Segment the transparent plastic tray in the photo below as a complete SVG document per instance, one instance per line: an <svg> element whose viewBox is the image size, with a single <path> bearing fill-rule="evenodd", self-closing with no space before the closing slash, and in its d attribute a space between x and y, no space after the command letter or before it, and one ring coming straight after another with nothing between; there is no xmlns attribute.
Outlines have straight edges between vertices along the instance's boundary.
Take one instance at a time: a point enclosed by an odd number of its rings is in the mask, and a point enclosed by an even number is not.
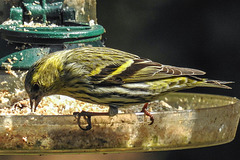
<svg viewBox="0 0 240 160"><path fill-rule="evenodd" d="M83 131L78 127L76 119L73 115L55 115L49 116L34 115L20 116L14 115L0 116L0 154L50 154L73 153L90 153L129 152L133 151L138 152L154 151L173 150L211 146L227 143L234 139L239 120L240 113L240 103L238 99L230 97L204 94L184 93L172 93L163 97L163 100L174 107L180 106L184 108L183 110L152 112L155 122L149 126L149 117L146 117L143 113L121 114L112 117L104 116L92 117L92 129L88 131Z"/></svg>

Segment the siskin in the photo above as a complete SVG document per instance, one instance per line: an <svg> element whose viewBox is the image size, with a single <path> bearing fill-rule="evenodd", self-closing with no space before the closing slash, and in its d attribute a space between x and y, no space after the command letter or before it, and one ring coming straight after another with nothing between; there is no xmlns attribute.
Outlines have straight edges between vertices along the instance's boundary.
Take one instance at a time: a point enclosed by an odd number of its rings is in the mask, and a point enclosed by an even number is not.
<svg viewBox="0 0 240 160"><path fill-rule="evenodd" d="M26 76L25 84L25 88L30 98L30 103L32 111L34 111L43 97L55 94L65 95L83 101L98 104L109 105L109 112L106 114L112 116L118 114L118 108L136 104L145 103L155 100L166 93L195 87L215 87L229 89L231 88L223 84L230 83L226 82L198 78L194 75L204 75L205 72L195 69L177 67L161 64L147 59L143 59L136 55L118 50L105 47L86 47L60 51L48 55L37 61L29 70Z"/></svg>

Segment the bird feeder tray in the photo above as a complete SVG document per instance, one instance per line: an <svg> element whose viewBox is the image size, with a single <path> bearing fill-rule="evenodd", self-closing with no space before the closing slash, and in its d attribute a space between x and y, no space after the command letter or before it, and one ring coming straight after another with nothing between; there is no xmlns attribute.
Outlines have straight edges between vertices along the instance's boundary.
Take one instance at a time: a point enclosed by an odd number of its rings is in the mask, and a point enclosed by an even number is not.
<svg viewBox="0 0 240 160"><path fill-rule="evenodd" d="M215 95L186 93L169 93L161 99L174 108L183 108L180 110L164 111L156 112L152 112L155 120L153 124L149 126L149 118L142 113L137 113L119 114L113 117L103 116L92 117L92 129L88 131L83 131L78 127L76 118L72 115L4 115L0 116L0 155L13 154L61 154L68 153L72 154L89 153L131 152L162 151L204 147L218 145L230 142L234 139L238 124L240 113L240 101L236 98ZM87 123L82 119L82 124Z"/></svg>

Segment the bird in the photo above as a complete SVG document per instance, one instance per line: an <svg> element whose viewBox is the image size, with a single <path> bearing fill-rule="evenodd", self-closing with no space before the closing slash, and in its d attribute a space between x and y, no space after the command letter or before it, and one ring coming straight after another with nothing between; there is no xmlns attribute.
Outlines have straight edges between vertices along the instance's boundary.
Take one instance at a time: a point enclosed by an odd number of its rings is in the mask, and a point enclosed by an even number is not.
<svg viewBox="0 0 240 160"><path fill-rule="evenodd" d="M166 65L156 62L146 58L142 58L134 54L116 49L105 47L82 47L73 49L58 51L47 55L35 62L29 69L25 79L25 88L30 98L30 104L32 112L35 112L38 105L43 97L57 94L58 95L64 95L86 102L103 105L109 105L109 111L102 114L112 116L117 115L119 107L127 107L131 105L141 104L145 104L142 111L150 116L152 123L154 119L151 114L146 110L148 102L154 101L168 93L196 87L215 87L217 88L232 89L225 84L232 83L227 81L212 80L197 77L205 74L206 72L196 69ZM91 116L101 114L86 112L82 111L79 117L82 115L87 116L89 122ZM92 127L90 125L86 130Z"/></svg>

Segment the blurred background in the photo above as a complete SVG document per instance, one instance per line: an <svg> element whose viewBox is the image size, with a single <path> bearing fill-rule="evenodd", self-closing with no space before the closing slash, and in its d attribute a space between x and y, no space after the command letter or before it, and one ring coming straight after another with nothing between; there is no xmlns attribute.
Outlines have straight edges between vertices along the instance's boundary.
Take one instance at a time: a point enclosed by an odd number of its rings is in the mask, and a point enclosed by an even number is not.
<svg viewBox="0 0 240 160"><path fill-rule="evenodd" d="M153 60L164 64L201 69L207 72L206 77L213 79L236 81L231 86L232 90L198 88L189 90L189 92L198 92L216 94L231 96L240 98L240 86L239 82L240 78L240 1L236 0L203 0L199 1L187 0L140 0L136 1L122 0L98 0L97 11L98 23L104 26L106 30L104 37L106 46L130 52ZM193 160L219 160L240 159L240 136L239 127L235 140L230 143L213 147L175 151L155 152L142 153L104 154L68 155L46 156L2 156L0 159L8 160L21 159L27 160L34 159L44 159L48 160L61 159L109 159L120 160L125 159L171 160L176 159Z"/></svg>
<svg viewBox="0 0 240 160"><path fill-rule="evenodd" d="M228 90L204 88L199 88L188 90L191 92L197 92L226 95L240 98L240 86L239 82L240 78L240 1L234 0L203 0L199 1L195 0L140 0L136 1L120 0L104 0L98 2L98 22L106 28L106 46L123 50L128 51L164 64L169 64L179 66L197 68L207 72L206 77L213 79L236 81L232 84L233 90ZM228 144L212 147L197 149L175 151L147 153L145 154L141 153L133 154L137 156L141 155L140 159L164 159L168 160L176 159L193 160L234 159L240 159L240 137L239 126L238 132L234 141ZM115 155L116 158L121 155Z"/></svg>

